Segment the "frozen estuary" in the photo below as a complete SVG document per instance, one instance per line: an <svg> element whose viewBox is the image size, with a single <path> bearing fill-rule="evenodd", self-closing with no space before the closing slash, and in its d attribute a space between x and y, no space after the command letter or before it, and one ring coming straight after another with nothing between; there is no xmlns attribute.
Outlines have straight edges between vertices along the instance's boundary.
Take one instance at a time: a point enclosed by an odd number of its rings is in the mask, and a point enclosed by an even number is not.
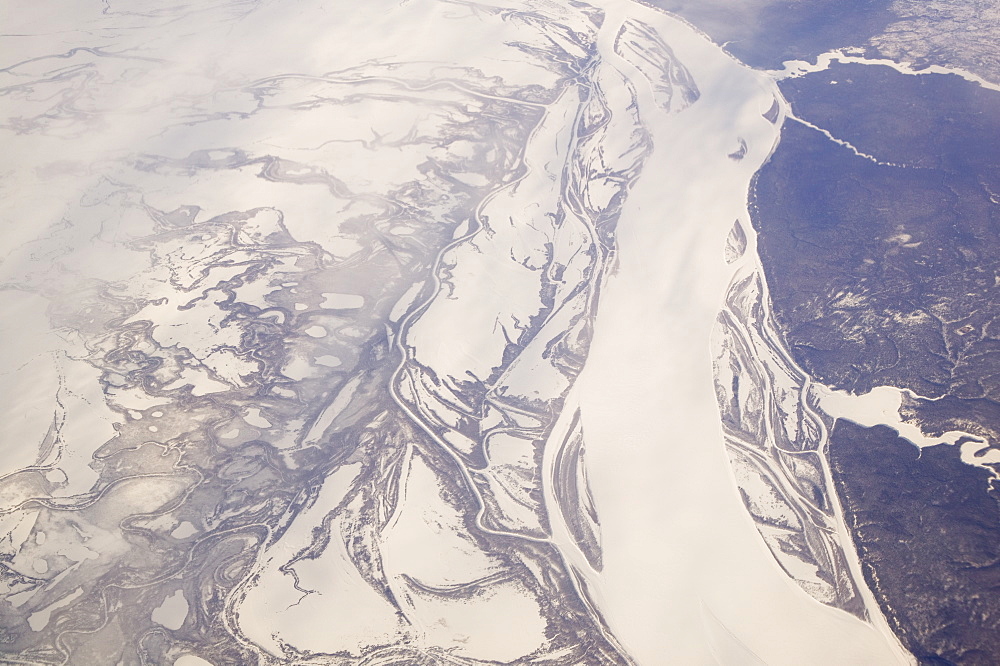
<svg viewBox="0 0 1000 666"><path fill-rule="evenodd" d="M776 147L787 107L772 79L737 62L686 22L627 0L283 2L62 2L5 9L0 68L0 337L0 410L0 662L22 664L774 664L910 664L865 585L824 458L830 415L896 425L899 401L879 418L811 382L784 350L773 320L747 205L750 180Z"/></svg>

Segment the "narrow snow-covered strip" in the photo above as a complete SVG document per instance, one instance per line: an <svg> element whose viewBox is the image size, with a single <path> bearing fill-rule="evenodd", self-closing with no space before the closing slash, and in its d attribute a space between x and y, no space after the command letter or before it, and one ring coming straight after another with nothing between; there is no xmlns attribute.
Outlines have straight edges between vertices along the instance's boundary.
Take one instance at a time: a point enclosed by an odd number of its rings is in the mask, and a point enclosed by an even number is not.
<svg viewBox="0 0 1000 666"><path fill-rule="evenodd" d="M903 74L917 76L931 74L952 74L991 90L1000 91L1000 85L971 72L960 68L933 65L917 67L912 63L895 61L883 58L869 58L848 53L849 49L837 49L819 55L815 64L800 60L785 61L782 69L768 71L769 75L776 80L800 77L812 73L826 70L835 62L889 67Z"/></svg>

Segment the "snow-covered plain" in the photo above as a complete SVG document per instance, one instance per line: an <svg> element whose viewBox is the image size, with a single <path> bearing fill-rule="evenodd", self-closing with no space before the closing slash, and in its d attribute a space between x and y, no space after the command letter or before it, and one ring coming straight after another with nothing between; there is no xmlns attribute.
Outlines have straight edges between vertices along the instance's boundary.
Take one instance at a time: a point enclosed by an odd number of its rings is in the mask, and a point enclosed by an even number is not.
<svg viewBox="0 0 1000 666"><path fill-rule="evenodd" d="M0 461L1 659L16 663L311 664L524 663L547 664L883 664L908 662L866 591L822 463L781 471L786 437L803 461L816 454L825 431L814 394L776 342L747 211L748 182L777 143L786 108L770 78L733 60L689 25L629 1L214 1L195 5L107 0L102 6L66 2L7 10L1 56L0 275L4 459ZM716 375L729 371L751 388L722 428ZM812 473L830 503L809 514L794 486ZM763 529L760 515L791 515L781 534ZM801 551L781 550L793 531L808 543Z"/></svg>

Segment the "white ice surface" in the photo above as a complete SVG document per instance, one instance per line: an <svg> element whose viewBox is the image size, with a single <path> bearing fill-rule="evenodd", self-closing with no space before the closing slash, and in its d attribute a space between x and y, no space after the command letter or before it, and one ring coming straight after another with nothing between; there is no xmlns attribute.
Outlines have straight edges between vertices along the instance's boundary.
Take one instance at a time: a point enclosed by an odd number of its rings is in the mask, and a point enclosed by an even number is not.
<svg viewBox="0 0 1000 666"><path fill-rule="evenodd" d="M867 393L858 395L815 384L813 388L819 400L819 405L824 412L833 417L846 419L865 427L884 425L896 430L899 436L906 439L919 448L941 444L954 444L964 437L981 440L981 438L962 431L948 431L939 436L927 435L917 424L905 422L899 412L904 398L909 392L904 389L890 386L875 387Z"/></svg>
<svg viewBox="0 0 1000 666"><path fill-rule="evenodd" d="M725 455L713 390L709 335L732 271L720 258L733 219L746 216L746 185L773 145L777 129L762 118L775 94L766 79L741 67L685 24L625 0L604 0L609 13L600 51L632 80L656 148L628 202L619 229L620 265L603 295L592 354L570 405L582 408L594 492L604 531L605 568L587 575L595 600L617 636L641 664L707 664L736 659L774 664L894 663L901 659L893 643L864 623L810 600L776 565L739 501ZM407 75L432 78L444 62L455 62L526 85L554 86L557 76L513 47L505 15L484 13L476 22L450 19L476 15L476 8L458 3L376 1L353 4L350 12L334 12L311 0L263 3L258 13L225 29L209 21L186 34L135 32L132 46L177 56L171 65L131 86L94 88L95 105L125 110L114 122L75 139L63 180L41 182L36 167L61 159L68 143L58 137L10 138L5 194L0 242L4 256L39 232L17 220L59 221L73 197L50 196L62 182L87 191L98 181L88 166L133 149L179 158L192 150L241 145L249 135L258 154L277 151L305 162L354 164L347 183L358 191L385 191L413 176L424 154L406 149L379 164L350 141L375 134L390 142L413 132L432 134L446 119L420 106L362 104L300 113L297 123L278 124L265 110L245 122L188 123L163 98L184 89L192 98L215 92L222 111L238 115L254 109L255 98L222 85L199 68L206 62L236 81L295 72L322 72L375 59L413 64ZM396 611L361 577L342 540L348 520L338 516L331 525L331 546L318 557L293 564L298 580L281 568L314 539L313 528L344 499L361 470L346 464L328 478L322 492L256 567L254 583L236 603L241 636L274 656L282 654L279 638L307 650L360 653L373 642L412 640L472 657L509 662L541 645L544 629L533 595L517 582L493 587L470 606L445 599L411 601L410 615L427 620L415 635L400 625ZM1 295L21 318L2 329L7 355L0 359L0 390L15 397L7 407L21 417L5 424L4 436L32 442L18 457L3 461L6 470L33 464L53 415L66 416L62 443L46 461L58 496L86 492L94 482L93 451L114 437L117 414L108 408L91 365L72 360L73 344L54 337L35 340L33 331L48 330L43 303ZM328 219L372 213L362 202L332 199L324 187L263 181L256 165L192 178L182 174L143 191L149 205L167 210L197 200L207 216L257 206L283 209L288 230L341 259L361 247ZM411 500L388 541L387 567L398 590L419 571L429 584L463 583L491 571L491 558L463 541L431 483L417 471L403 482ZM616 26L627 16L638 16L658 29L702 89L702 99L686 112L668 117L655 104L647 82L634 68L611 55ZM195 328L199 340L220 334L208 303L169 318L154 306L143 313L159 325L154 337L165 344L185 344ZM60 4L19 14L35 21L46 10L71 45L102 18L98 9ZM157 511L182 492L183 485L149 481L120 487L130 511ZM85 269L105 279L119 279L141 255L112 254L96 242ZM534 286L508 268L492 276L488 258L476 268L503 299ZM168 390L190 384L196 397L229 389L203 369L186 368ZM356 385L348 383L304 440L317 442L345 408ZM179 590L152 618L173 629L186 599ZM51 614L83 592L79 590L32 614L28 624L37 631L47 625ZM98 558L98 552L81 543L63 545L58 552L74 562ZM240 287L240 301L263 304L270 285L260 281ZM360 295L329 292L320 307L358 308ZM476 359L483 374L494 366L475 347L435 351ZM456 309L439 326L468 327L479 313ZM560 148L553 144L529 161L560 168ZM287 85L314 86L316 96L340 82L302 76ZM113 397L127 409L147 409L156 403L122 392ZM259 407L244 411L244 422L267 430L273 424ZM544 236L528 238L522 228L518 256L528 261ZM238 359L220 353L214 367L238 377ZM742 163L727 158L742 138L749 146ZM419 294L421 284L401 299L394 322ZM194 525L182 522L173 533L176 539L194 535ZM303 331L310 338L326 338L328 329L317 324ZM188 654L173 663L188 666L209 663ZM550 192L523 192L526 203L551 196ZM399 39L401 25L407 34L432 34L432 39ZM440 557L431 540L454 544ZM293 379L308 377L302 363L291 369ZM37 45L26 38L19 43L28 55ZM333 368L332 355L315 361ZM432 326L425 344L436 345Z"/></svg>
<svg viewBox="0 0 1000 666"><path fill-rule="evenodd" d="M177 630L181 628L189 612L189 604L184 594L183 590L178 590L165 598L162 604L153 610L151 619L155 622L170 630Z"/></svg>
<svg viewBox="0 0 1000 666"><path fill-rule="evenodd" d="M748 180L772 148L778 130L761 116L771 106L775 94L765 78L742 67L684 24L650 10L617 2L607 2L610 24L629 12L654 25L690 70L703 95L687 112L671 118L656 114L647 89L640 89L640 110L656 147L627 203L619 224L620 268L603 293L594 342L577 393L586 435L590 477L605 544L605 569L590 576L595 595L613 631L640 663L717 664L712 646L718 631L707 627L700 609L704 606L745 649L767 664L889 664L909 661L894 640L864 622L812 600L781 571L759 537L736 492L723 445L711 371L710 334L732 271L724 262L722 251L733 220L745 216ZM726 158L739 135L748 142L748 155L739 163Z"/></svg>
<svg viewBox="0 0 1000 666"><path fill-rule="evenodd" d="M935 65L930 65L918 68L912 63L894 61L889 59L869 58L851 53L849 49L837 49L818 55L816 64L800 60L792 60L784 62L782 70L776 70L770 73L775 79L793 78L828 69L833 62L848 63L890 67L900 73L917 76L931 74L952 74L991 90L1000 90L1000 86L976 74L960 68Z"/></svg>
<svg viewBox="0 0 1000 666"><path fill-rule="evenodd" d="M173 666L214 666L212 663L204 659L194 655L183 655L173 662Z"/></svg>
<svg viewBox="0 0 1000 666"><path fill-rule="evenodd" d="M276 656L281 654L280 641L295 645L305 645L317 651L335 652L344 651L358 656L366 646L379 641L390 642L402 635L394 610L364 579L350 560L341 536L342 519L331 522L331 543L318 557L293 563L294 554L310 545L313 538L312 528L321 523L326 512L340 503L361 470L358 465L345 465L329 477L315 503L294 522L277 547L266 552L251 582L239 596L237 622L240 633L265 651Z"/></svg>

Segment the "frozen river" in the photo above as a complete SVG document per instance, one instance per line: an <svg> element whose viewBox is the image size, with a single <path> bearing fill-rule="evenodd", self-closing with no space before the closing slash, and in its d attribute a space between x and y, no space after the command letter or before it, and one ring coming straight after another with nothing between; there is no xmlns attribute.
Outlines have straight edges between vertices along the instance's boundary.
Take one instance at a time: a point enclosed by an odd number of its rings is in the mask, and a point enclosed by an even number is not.
<svg viewBox="0 0 1000 666"><path fill-rule="evenodd" d="M0 461L1 655L13 663L302 664L909 664L867 591L822 456L826 422L807 379L788 358L775 334L747 207L750 180L774 149L787 108L771 78L732 59L689 24L634 2L325 2L297 0L160 5L17 9L4 37L0 265L4 461Z"/></svg>

